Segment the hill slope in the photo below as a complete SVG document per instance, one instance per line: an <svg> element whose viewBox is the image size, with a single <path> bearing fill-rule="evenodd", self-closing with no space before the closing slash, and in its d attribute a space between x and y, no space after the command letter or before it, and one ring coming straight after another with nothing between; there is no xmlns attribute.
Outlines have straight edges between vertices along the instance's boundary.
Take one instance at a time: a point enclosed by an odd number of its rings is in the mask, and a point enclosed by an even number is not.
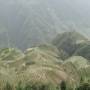
<svg viewBox="0 0 90 90"><path fill-rule="evenodd" d="M68 85L72 86L72 87L78 83L77 81L80 79L79 74L75 72L77 71L75 67L73 67L73 71L72 68L67 68L66 63L65 66L63 61L59 59L59 51L56 49L57 48L51 45L41 45L39 46L34 48L30 48L26 50L23 57L19 58L13 58L16 59L11 62L7 63L9 61L5 60L4 63L1 59L0 64L0 72L1 78L0 76L1 87L5 87L3 86L7 81L12 85L13 85L14 90L16 85L20 82L23 84L21 85L27 85L25 84L30 82L36 86L36 83L41 84L41 85L44 84L46 85L50 83L56 85L60 84L62 81L66 81L68 84ZM13 52L7 52L9 53L13 54ZM69 71L72 71L71 75L69 72ZM3 50L4 53L7 50ZM19 51L15 49L13 49L16 51ZM66 71L65 68L69 70ZM11 50L13 51L12 48ZM7 53L6 55L8 55ZM21 55L22 57L22 54ZM68 63L67 64L68 66ZM75 78L76 77L78 78Z"/></svg>
<svg viewBox="0 0 90 90"><path fill-rule="evenodd" d="M89 60L90 60L90 43L88 44L87 44L83 46L77 50L75 51L74 55L77 55L82 56Z"/></svg>
<svg viewBox="0 0 90 90"><path fill-rule="evenodd" d="M74 32L65 32L61 34L57 35L57 36L53 41L52 43L60 50L61 49L63 49L64 53L65 51L68 56L72 56L74 53L78 48L78 44L82 43L88 40L89 39L87 39L82 35L77 32L73 31Z"/></svg>
<svg viewBox="0 0 90 90"><path fill-rule="evenodd" d="M0 60L3 61L12 61L20 58L24 56L24 55L20 50L12 48L3 48L5 49L1 49L0 52Z"/></svg>

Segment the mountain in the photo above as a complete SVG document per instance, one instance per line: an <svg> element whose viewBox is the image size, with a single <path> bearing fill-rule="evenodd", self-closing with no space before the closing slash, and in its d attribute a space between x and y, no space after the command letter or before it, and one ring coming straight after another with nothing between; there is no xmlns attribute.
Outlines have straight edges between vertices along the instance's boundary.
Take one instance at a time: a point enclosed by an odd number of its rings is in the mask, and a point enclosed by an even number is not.
<svg viewBox="0 0 90 90"><path fill-rule="evenodd" d="M73 32L65 32L56 36L56 37L52 42L59 50L62 49L65 53L66 51L66 53L68 57L73 55L74 53L78 48L80 43L82 43L88 40L88 39L84 37L84 36L79 33L75 31L71 31ZM65 54L65 56L66 56L66 55Z"/></svg>
<svg viewBox="0 0 90 90"><path fill-rule="evenodd" d="M84 46L83 46L77 50L75 51L74 55L77 55L82 56L89 60L90 60L90 43L85 45L84 43Z"/></svg>
<svg viewBox="0 0 90 90"><path fill-rule="evenodd" d="M90 17L89 8L90 5L88 5L87 6L88 0L83 1L83 6L81 2L82 2L81 0L77 1L79 0L72 1L72 0L37 0L39 1L35 0L8 0L8 2L5 0L0 0L0 7L1 5L0 12L0 47L3 48L11 47L12 48L18 48L24 50L33 46L35 46L40 45L40 44L49 42L55 37L58 32L60 33L66 31L75 30L80 32L84 34L85 36L90 37L89 33L90 33L89 27L90 29L89 22L90 22L89 15ZM88 8L86 7L88 6Z"/></svg>

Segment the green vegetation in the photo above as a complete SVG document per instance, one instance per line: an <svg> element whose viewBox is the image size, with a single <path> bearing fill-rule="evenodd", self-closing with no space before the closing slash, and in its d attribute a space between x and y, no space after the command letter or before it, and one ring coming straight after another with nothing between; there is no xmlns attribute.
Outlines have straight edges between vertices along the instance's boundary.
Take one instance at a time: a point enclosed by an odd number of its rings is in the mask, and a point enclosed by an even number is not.
<svg viewBox="0 0 90 90"><path fill-rule="evenodd" d="M32 85L30 82L29 84L27 83L26 85L22 86L21 83L17 83L19 84L14 88L8 83L6 85L3 89L4 90L75 90L72 88L67 88L66 84L63 80L61 84L59 85L61 86L57 85L59 86L53 86L53 84L43 85L44 84L40 85L36 84L37 85ZM90 90L90 84L86 83L81 83L83 84L79 83L81 84L74 89L77 90Z"/></svg>
<svg viewBox="0 0 90 90"><path fill-rule="evenodd" d="M12 48L3 48L5 49L1 49L0 52L0 60L4 61L5 60L9 60L7 61L11 60L15 60L18 59L24 55L20 50Z"/></svg>
<svg viewBox="0 0 90 90"><path fill-rule="evenodd" d="M82 47L77 50L74 55L82 56L89 60L90 60L90 42L89 44Z"/></svg>
<svg viewBox="0 0 90 90"><path fill-rule="evenodd" d="M75 89L78 90L90 90L90 84L86 83L81 84L78 88Z"/></svg>
<svg viewBox="0 0 90 90"><path fill-rule="evenodd" d="M56 47L50 44L46 44L40 45L36 47L29 48L25 51L23 52L17 49L11 48L5 48L0 50L0 90L89 90L90 88L90 62L88 56L89 56L89 45L85 44L86 43L81 40L82 37L80 35L81 39L80 37L81 43L80 40L77 45L78 46L74 53L73 53L71 56L69 52L66 52L65 49L62 48L58 50ZM78 51L84 55L75 54L75 52L79 52ZM75 38L77 34L74 37L73 35L73 39L75 39L79 38L79 37ZM88 54L84 54L84 51L88 53ZM64 59L64 60L62 59L63 57ZM69 38L68 34L67 35ZM77 40L73 41L74 42ZM72 49L72 44L71 47ZM80 50L79 49L80 47Z"/></svg>
<svg viewBox="0 0 90 90"><path fill-rule="evenodd" d="M52 43L61 51L61 48L64 52L64 57L62 58L66 58L65 59L73 55L76 50L77 50L79 46L77 46L81 43L83 43L88 40L89 39L87 39L82 35L74 31L72 32L66 32L62 34L60 34L54 39Z"/></svg>

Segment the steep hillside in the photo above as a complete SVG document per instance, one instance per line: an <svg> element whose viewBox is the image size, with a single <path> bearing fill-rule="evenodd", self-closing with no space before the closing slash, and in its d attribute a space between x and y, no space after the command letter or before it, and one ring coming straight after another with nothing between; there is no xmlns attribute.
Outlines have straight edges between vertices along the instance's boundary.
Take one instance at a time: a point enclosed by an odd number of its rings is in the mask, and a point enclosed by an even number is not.
<svg viewBox="0 0 90 90"><path fill-rule="evenodd" d="M79 45L81 43L83 43L89 39L86 38L82 35L77 32L73 31L74 32L65 32L61 34L60 34L54 39L52 43L60 50L61 49L63 49L64 53L65 51L66 53L68 56L68 57L73 55L75 51L79 48L80 48Z"/></svg>
<svg viewBox="0 0 90 90"><path fill-rule="evenodd" d="M65 72L66 72L70 75L75 75L73 77L77 79L78 77L78 82L85 83L90 83L90 70L89 72L90 68L90 62L87 62L89 61L84 58L80 56L74 56L70 58L63 63L62 66L64 68Z"/></svg>
<svg viewBox="0 0 90 90"><path fill-rule="evenodd" d="M84 45L78 49L76 50L74 55L77 55L82 56L89 60L90 60L90 43L85 45Z"/></svg>
<svg viewBox="0 0 90 90"><path fill-rule="evenodd" d="M19 65L20 63L23 68L23 64L25 67L36 64L40 65L44 65L51 66L49 65L53 66L59 63L60 64L63 62L60 58L60 54L56 47L55 47L51 45L40 45L40 46L32 48L27 49L24 53L25 56L17 61L14 62L9 65L14 66L21 66Z"/></svg>
<svg viewBox="0 0 90 90"><path fill-rule="evenodd" d="M1 50L5 55L2 57L8 56L10 59L12 55L13 57L13 61L8 63L7 64L8 60L7 61L5 57L5 61L3 62L4 59L3 58L0 62L0 73L1 77L0 78L0 83L2 89L8 81L13 87L15 90L15 88L21 81L22 86L26 85L26 83L31 83L35 85L36 86L38 84L45 85L49 84L53 84L56 86L53 86L54 88L63 81L67 82L68 86L73 87L79 83L78 80L80 80L79 73L76 71L79 69L77 69L71 65L70 66L67 62L63 62L59 57L59 52L56 47L55 47L51 45L41 45L39 46L34 48L30 48L25 51L24 54L21 54L21 58L17 57L18 51L17 49L10 49ZM82 64L84 67L84 63L86 65L82 59L83 64ZM73 63L76 65L77 63L78 62ZM15 56L15 57L14 58L13 53ZM69 62L73 62L73 58L72 61ZM9 50L10 50L12 51L10 52ZM24 55L23 58L22 55L23 55ZM72 72L72 73L70 72L71 70ZM9 53L10 55L7 54ZM78 61L77 58L76 60ZM17 51L17 54L16 53ZM20 56L20 53L19 54ZM75 78L76 77L78 78ZM14 52L13 51L14 50Z"/></svg>
<svg viewBox="0 0 90 90"><path fill-rule="evenodd" d="M0 60L3 61L12 61L20 58L24 56L24 55L20 50L12 48L3 48L5 49L1 49L0 52Z"/></svg>
<svg viewBox="0 0 90 90"><path fill-rule="evenodd" d="M72 57L71 57L64 62L65 63L72 63L74 66L75 68L76 66L77 70L81 68L87 67L86 66L90 63L88 63L87 59L84 58L80 56L74 56Z"/></svg>
<svg viewBox="0 0 90 90"><path fill-rule="evenodd" d="M41 45L36 47L27 49L23 54L19 49L9 48L1 49L0 52L0 87L1 90L5 90L3 89L8 87L7 86L8 84L10 89L10 87L13 88L9 90L18 90L18 88L26 88L27 85L29 85L29 88L32 88L32 85L34 88L36 87L38 88L38 90L42 90L44 89L40 89L44 84L46 88L48 84L49 86L47 87L49 88L44 90L53 90L53 89L58 90L57 87L60 88L60 84L64 81L67 86L68 90L69 89L73 88L74 90L79 84L82 77L84 82L89 82L90 78L90 71L89 73L90 68L90 64L85 58L78 56L74 56L65 61L62 61L60 58L60 53L55 46L49 45ZM34 89L32 89L32 90L36 90ZM26 90L28 89L23 89ZM9 61L8 59L9 57ZM6 90L8 89L4 89Z"/></svg>

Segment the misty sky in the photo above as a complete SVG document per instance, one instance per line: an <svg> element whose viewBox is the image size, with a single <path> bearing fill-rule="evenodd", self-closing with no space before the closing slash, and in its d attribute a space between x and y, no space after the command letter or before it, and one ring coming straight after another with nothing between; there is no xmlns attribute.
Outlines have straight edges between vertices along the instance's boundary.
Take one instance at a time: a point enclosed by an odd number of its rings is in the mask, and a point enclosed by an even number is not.
<svg viewBox="0 0 90 90"><path fill-rule="evenodd" d="M31 23L31 19L36 18L37 20L37 17L39 22L41 17L44 23L44 20L46 19L46 23L47 21L48 25L52 25L53 27L52 23L53 23L56 30L58 31L62 31L63 29L68 30L70 28L74 27L74 29L81 31L79 32L83 32L87 35L90 36L90 0L0 0L0 24L6 27L7 28L15 30L17 29L18 30L22 29L24 27L26 29L28 23ZM42 18L45 18L45 19L44 19Z"/></svg>

